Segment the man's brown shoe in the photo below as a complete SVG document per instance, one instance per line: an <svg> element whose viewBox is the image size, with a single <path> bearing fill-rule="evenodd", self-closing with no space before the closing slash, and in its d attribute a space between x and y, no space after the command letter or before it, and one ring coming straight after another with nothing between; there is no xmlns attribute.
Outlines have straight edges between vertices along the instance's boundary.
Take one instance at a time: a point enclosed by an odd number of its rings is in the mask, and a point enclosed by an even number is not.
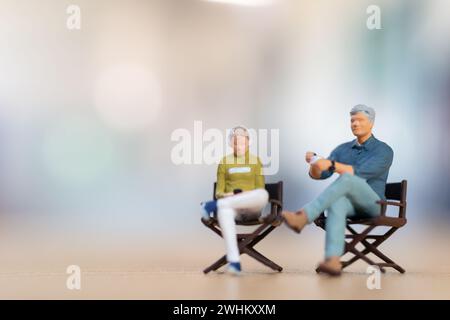
<svg viewBox="0 0 450 320"><path fill-rule="evenodd" d="M326 274L332 276L340 276L342 272L342 265L339 259L339 257L331 257L333 258L326 259L324 262L320 263L316 269L316 272Z"/></svg>
<svg viewBox="0 0 450 320"><path fill-rule="evenodd" d="M308 222L308 219L306 214L302 211L297 212L283 211L282 213L283 219L287 226L295 232L300 233L301 231Z"/></svg>

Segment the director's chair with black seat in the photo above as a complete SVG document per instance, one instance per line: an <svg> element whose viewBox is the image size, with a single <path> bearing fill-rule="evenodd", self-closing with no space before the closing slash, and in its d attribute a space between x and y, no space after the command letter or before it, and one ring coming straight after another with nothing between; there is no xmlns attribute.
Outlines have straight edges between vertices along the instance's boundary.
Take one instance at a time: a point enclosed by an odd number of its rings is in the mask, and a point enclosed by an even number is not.
<svg viewBox="0 0 450 320"><path fill-rule="evenodd" d="M240 254L246 254L270 268L281 273L282 267L258 252L254 247L257 244L271 233L276 228L281 224L281 217L283 193L283 182L281 181L276 183L269 183L265 185L265 189L269 192L270 213L266 216L262 216L247 220L236 220L236 225L247 226L258 226L253 232L247 233L237 234L238 245ZM223 236L217 218L217 213L214 213L213 217L206 221L203 219L201 220L203 224L221 237ZM202 271L206 274L217 269L226 264L226 254L214 263ZM216 183L214 185L213 196L215 200Z"/></svg>
<svg viewBox="0 0 450 320"><path fill-rule="evenodd" d="M342 267L345 268L357 261L361 259L370 265L377 265L384 274L386 267L391 267L401 273L406 271L377 248L389 238L400 228L404 226L407 222L406 215L406 209L407 203L406 199L407 191L407 180L398 183L387 183L385 192L386 200L380 201L381 207L381 215L375 218L363 219L347 219L347 223L346 227L349 232L345 238L351 240L346 242L343 256L348 253L353 254L353 257L346 261L342 262ZM323 212L314 222L318 226L325 230L326 219ZM398 216L394 217L390 217L386 215L388 206L398 207ZM371 232L378 227L388 227L388 230L383 234L372 234ZM380 258L383 262L376 263L366 255L372 254ZM367 226L363 231L359 233L355 230L354 225L363 225ZM360 243L365 248L361 251L355 247Z"/></svg>

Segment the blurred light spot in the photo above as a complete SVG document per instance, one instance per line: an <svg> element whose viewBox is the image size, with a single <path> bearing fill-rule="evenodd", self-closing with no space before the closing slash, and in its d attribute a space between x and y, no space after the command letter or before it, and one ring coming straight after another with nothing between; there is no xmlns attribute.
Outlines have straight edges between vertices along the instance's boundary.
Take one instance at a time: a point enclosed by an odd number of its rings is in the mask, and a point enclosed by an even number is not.
<svg viewBox="0 0 450 320"><path fill-rule="evenodd" d="M151 124L155 119L161 106L161 90L158 82L151 72L140 66L139 65L117 65L106 70L97 80L95 91L95 106L101 118L109 125L115 128L124 130L141 129Z"/></svg>
<svg viewBox="0 0 450 320"><path fill-rule="evenodd" d="M273 4L275 0L204 0L208 2L222 3L235 5L246 6L264 6L271 5Z"/></svg>
<svg viewBox="0 0 450 320"><path fill-rule="evenodd" d="M69 185L83 185L94 181L112 169L116 154L112 142L105 132L97 127L95 123L86 118L70 118L49 129L44 136L43 149L44 165L53 177Z"/></svg>

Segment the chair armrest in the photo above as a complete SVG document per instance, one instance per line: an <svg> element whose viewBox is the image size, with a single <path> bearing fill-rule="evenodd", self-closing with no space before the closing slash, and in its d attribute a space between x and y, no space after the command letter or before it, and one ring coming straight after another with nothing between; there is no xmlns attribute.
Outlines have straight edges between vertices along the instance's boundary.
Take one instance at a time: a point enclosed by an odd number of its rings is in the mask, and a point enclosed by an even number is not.
<svg viewBox="0 0 450 320"><path fill-rule="evenodd" d="M400 208L404 208L406 206L402 203L393 201L380 200L376 202L381 205L381 216L386 216L387 207L390 206L395 206Z"/></svg>
<svg viewBox="0 0 450 320"><path fill-rule="evenodd" d="M379 200L378 202L377 200L377 203L385 206L391 205L393 206L402 207L406 206L403 203L392 201Z"/></svg>
<svg viewBox="0 0 450 320"><path fill-rule="evenodd" d="M269 203L274 204L280 207L281 209L282 207L282 202L278 200L274 199L269 199Z"/></svg>
<svg viewBox="0 0 450 320"><path fill-rule="evenodd" d="M271 209L269 214L261 219L261 222L266 222L281 221L281 216L282 202L278 200L274 199L269 199L269 203L271 204Z"/></svg>

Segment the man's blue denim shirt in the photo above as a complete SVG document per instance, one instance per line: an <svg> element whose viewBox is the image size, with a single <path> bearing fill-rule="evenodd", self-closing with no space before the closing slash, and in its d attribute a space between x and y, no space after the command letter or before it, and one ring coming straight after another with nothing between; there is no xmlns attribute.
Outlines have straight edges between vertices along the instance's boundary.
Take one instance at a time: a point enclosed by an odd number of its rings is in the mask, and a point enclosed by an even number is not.
<svg viewBox="0 0 450 320"><path fill-rule="evenodd" d="M385 143L377 139L373 135L361 145L357 141L357 139L340 145L334 149L328 158L329 160L333 160L341 163L353 166L354 174L366 180L373 190L379 195L381 199L385 200L385 188L391 164L392 165L394 153L392 149ZM327 179L333 174L328 171L323 171L320 179Z"/></svg>

